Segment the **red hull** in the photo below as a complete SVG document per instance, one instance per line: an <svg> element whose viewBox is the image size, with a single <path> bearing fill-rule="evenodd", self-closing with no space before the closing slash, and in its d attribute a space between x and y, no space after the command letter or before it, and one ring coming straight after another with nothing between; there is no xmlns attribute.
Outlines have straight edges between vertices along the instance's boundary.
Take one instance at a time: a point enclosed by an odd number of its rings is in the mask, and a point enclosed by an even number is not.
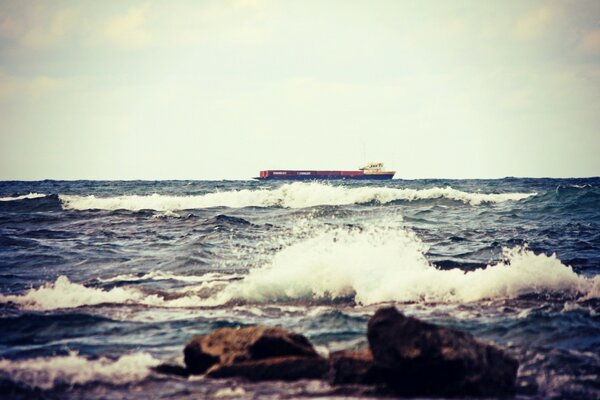
<svg viewBox="0 0 600 400"><path fill-rule="evenodd" d="M349 179L380 180L392 179L395 173L394 171L383 171L374 173L370 173L360 170L349 171L317 170L264 170L260 172L260 176L254 179L267 180L277 179L284 180L326 180Z"/></svg>

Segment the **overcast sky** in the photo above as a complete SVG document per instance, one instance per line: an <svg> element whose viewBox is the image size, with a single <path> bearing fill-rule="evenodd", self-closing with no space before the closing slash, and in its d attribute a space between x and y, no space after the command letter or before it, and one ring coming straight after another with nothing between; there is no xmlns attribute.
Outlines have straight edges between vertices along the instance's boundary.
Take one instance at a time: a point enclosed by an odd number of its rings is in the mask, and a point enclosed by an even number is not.
<svg viewBox="0 0 600 400"><path fill-rule="evenodd" d="M354 169L365 161L382 161L402 178L489 178L509 176L600 176L600 2L596 0L550 1L326 1L269 1L265 0L201 1L0 1L0 179L246 179L257 175L260 168Z"/></svg>

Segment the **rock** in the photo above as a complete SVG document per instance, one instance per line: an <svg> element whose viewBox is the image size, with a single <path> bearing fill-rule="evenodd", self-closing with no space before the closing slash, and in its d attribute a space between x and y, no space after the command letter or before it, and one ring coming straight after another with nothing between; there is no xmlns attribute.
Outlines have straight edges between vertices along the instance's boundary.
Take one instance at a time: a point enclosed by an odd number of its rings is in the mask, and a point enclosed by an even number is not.
<svg viewBox="0 0 600 400"><path fill-rule="evenodd" d="M329 365L327 360L319 356L314 357L298 356L285 356L237 362L229 364L216 364L207 371L206 376L212 378L240 377L255 381L272 380L281 380L288 381L302 379L321 379L325 377L329 369Z"/></svg>
<svg viewBox="0 0 600 400"><path fill-rule="evenodd" d="M202 374L213 365L219 362L220 358L218 356L214 356L203 351L201 346L196 337L189 343L188 343L184 349L184 360L186 367L190 374Z"/></svg>
<svg viewBox="0 0 600 400"><path fill-rule="evenodd" d="M190 371L185 367L180 365L165 363L159 365L152 368L152 370L160 374L173 375L184 377L188 377L190 375Z"/></svg>
<svg viewBox="0 0 600 400"><path fill-rule="evenodd" d="M334 384L373 384L382 383L381 375L374 363L373 356L369 349L354 351L338 351L330 354L330 381Z"/></svg>
<svg viewBox="0 0 600 400"><path fill-rule="evenodd" d="M319 357L306 337L278 328L263 326L252 326L235 329L229 328L223 328L206 335L194 337L186 346L184 350L184 360L189 372L196 374L203 373L213 365L218 363L228 365L241 362L277 357L288 356Z"/></svg>
<svg viewBox="0 0 600 400"><path fill-rule="evenodd" d="M393 307L378 309L368 324L368 339L376 367L380 368L381 378L398 394L406 396L498 396L514 394L518 362L495 347L478 341L470 334L424 322L412 317L406 317Z"/></svg>

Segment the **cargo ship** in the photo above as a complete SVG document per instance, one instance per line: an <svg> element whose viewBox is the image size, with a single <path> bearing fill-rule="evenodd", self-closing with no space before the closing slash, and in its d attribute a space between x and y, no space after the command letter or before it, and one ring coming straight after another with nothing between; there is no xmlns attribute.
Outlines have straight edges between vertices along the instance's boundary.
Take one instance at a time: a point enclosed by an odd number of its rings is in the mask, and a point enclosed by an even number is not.
<svg viewBox="0 0 600 400"><path fill-rule="evenodd" d="M260 176L253 178L261 180L341 180L381 180L392 179L396 171L384 171L383 163L377 162L375 163L370 163L356 170L347 171L335 170L266 170L260 171Z"/></svg>

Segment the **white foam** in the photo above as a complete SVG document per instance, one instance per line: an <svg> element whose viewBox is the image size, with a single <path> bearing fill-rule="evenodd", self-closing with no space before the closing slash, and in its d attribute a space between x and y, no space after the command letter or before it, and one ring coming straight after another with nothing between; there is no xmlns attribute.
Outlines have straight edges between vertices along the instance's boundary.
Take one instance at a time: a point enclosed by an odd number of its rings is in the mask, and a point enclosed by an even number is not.
<svg viewBox="0 0 600 400"><path fill-rule="evenodd" d="M425 258L426 246L412 233L396 228L373 228L360 231L339 228L324 231L283 249L265 266L251 270L244 280L232 284L212 299L214 305L234 299L244 299L255 302L271 302L301 299L351 297L361 304L366 305L389 301L462 302L501 298L513 298L527 293L556 292L565 292L585 299L599 296L600 278L591 279L580 276L553 255L535 254L526 248L505 249L503 262L470 272L465 272L459 269L443 270L437 268Z"/></svg>
<svg viewBox="0 0 600 400"><path fill-rule="evenodd" d="M0 358L0 375L13 381L21 383L33 388L39 388L47 390L59 385L71 385L84 384L90 382L101 382L120 385L144 379L150 372L150 368L159 364L159 360L146 353L137 353L124 355L114 361L104 357L93 360L88 359L73 352L65 356L43 357L14 361Z"/></svg>
<svg viewBox="0 0 600 400"><path fill-rule="evenodd" d="M97 305L106 303L113 304L133 304L171 308L182 308L195 307L204 304L205 299L198 295L183 296L168 300L158 294L147 294L132 287L118 287L107 290L89 287L76 283L71 282L66 276L60 276L53 282L49 282L38 288L33 288L21 295L0 295L0 302L12 302L24 309L35 310L49 310ZM208 274L197 279L190 276L188 282L202 282L202 287L192 287L187 290L192 292L217 286L225 286L230 279L234 279L234 275L222 278L216 274L212 275ZM189 277L180 276L181 280ZM135 277L139 280L144 277Z"/></svg>
<svg viewBox="0 0 600 400"><path fill-rule="evenodd" d="M141 293L134 290L117 287L107 291L101 289L89 288L79 284L73 283L65 276L59 276L55 282L45 284L38 288L31 289L23 295L0 295L0 302L13 302L22 306L22 308L38 310L49 310L63 308L71 308L86 305L93 305L105 303L119 303L138 302L142 300L144 296Z"/></svg>
<svg viewBox="0 0 600 400"><path fill-rule="evenodd" d="M217 391L214 395L215 398L241 398L246 394L246 391L241 387L237 387L235 388L222 388Z"/></svg>
<svg viewBox="0 0 600 400"><path fill-rule="evenodd" d="M383 204L398 200L412 201L426 199L446 198L475 206L484 203L495 203L521 200L536 194L534 193L509 193L493 194L464 192L450 187L422 189L379 187L358 187L352 188L313 182L309 183L295 182L274 189L238 190L191 196L174 196L154 194L145 196L137 195L106 197L63 195L59 196L65 209L82 210L98 209L107 210L125 209L135 211L146 209L166 212L179 210L218 207L240 208L253 206L262 207L279 206L289 208L302 208L323 205L342 205L378 202Z"/></svg>
<svg viewBox="0 0 600 400"><path fill-rule="evenodd" d="M47 196L45 194L33 193L28 193L30 194L13 197L0 197L0 201L14 201L26 199L31 199L45 197Z"/></svg>
<svg viewBox="0 0 600 400"><path fill-rule="evenodd" d="M234 274L224 274L215 272L211 272L200 275L179 275L161 271L153 271L140 276L130 274L120 275L108 278L97 278L98 281L103 282L130 281L138 281L153 280L157 281L166 280L173 280L185 282L197 282L195 283L204 282L237 279L242 275Z"/></svg>
<svg viewBox="0 0 600 400"><path fill-rule="evenodd" d="M427 248L416 235L397 226L375 226L366 229L330 228L307 223L299 223L299 231L291 236L298 238L283 244L283 248L264 264L251 270L247 275L229 274L211 273L199 276L183 276L160 272L154 272L141 276L121 275L104 281L153 279L157 280L174 279L190 283L185 287L175 289L172 293L180 296L168 299L156 294L148 294L132 287L119 287L108 290L93 288L71 282L63 275L53 282L19 295L0 295L0 302L11 301L26 309L47 310L105 303L136 304L158 307L190 308L221 305L229 301L240 299L257 303L274 303L293 300L352 298L359 304L367 305L390 301L451 303L517 297L524 294L551 292L566 294L570 300L584 301L600 297L600 276L589 278L577 274L554 255L536 254L525 247L505 249L502 262L469 272L458 269L440 270L425 257Z"/></svg>
<svg viewBox="0 0 600 400"><path fill-rule="evenodd" d="M165 219L170 217L175 218L181 218L181 215L170 210L164 212L155 214L152 217L156 219Z"/></svg>

